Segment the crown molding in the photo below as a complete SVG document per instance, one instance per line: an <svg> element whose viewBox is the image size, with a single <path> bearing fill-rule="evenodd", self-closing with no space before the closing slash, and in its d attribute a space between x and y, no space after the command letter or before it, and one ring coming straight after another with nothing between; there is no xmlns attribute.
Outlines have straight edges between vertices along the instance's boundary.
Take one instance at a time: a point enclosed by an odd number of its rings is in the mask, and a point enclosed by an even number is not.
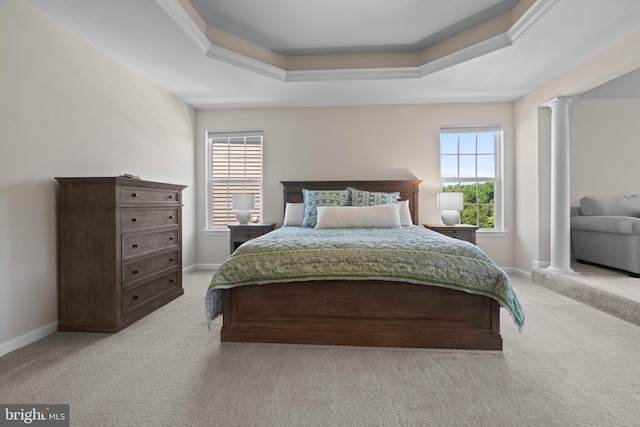
<svg viewBox="0 0 640 427"><path fill-rule="evenodd" d="M507 32L508 35L512 42L514 42L519 38L545 14L561 0L537 0Z"/></svg>
<svg viewBox="0 0 640 427"><path fill-rule="evenodd" d="M420 77L454 66L512 45L511 41L506 33L503 33L481 42L425 64L420 67Z"/></svg>
<svg viewBox="0 0 640 427"><path fill-rule="evenodd" d="M391 68L373 68L351 69L308 70L286 71L286 82L332 81L347 80L365 80L388 79L402 79L417 78L421 77L420 72L418 67L395 67Z"/></svg>
<svg viewBox="0 0 640 427"><path fill-rule="evenodd" d="M506 32L429 62L417 67L391 67L309 70L287 70L264 62L214 44L210 41L185 10L178 0L155 0L158 5L166 12L207 57L285 82L299 82L357 80L403 79L416 79L490 53L512 45L560 0L537 0Z"/></svg>
<svg viewBox="0 0 640 427"><path fill-rule="evenodd" d="M200 29L178 1L179 0L154 0L169 16L177 24L202 52L206 55L209 50L211 43L206 36Z"/></svg>
<svg viewBox="0 0 640 427"><path fill-rule="evenodd" d="M286 70L246 56L225 48L209 43L209 47L205 54L207 57L225 62L245 69L251 71L282 81L287 81L288 72Z"/></svg>

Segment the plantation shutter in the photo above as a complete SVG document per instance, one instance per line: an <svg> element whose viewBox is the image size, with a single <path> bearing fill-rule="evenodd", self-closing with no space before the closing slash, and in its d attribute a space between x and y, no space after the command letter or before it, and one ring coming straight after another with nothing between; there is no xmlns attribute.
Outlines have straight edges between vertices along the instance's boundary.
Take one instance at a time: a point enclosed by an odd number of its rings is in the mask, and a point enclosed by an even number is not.
<svg viewBox="0 0 640 427"><path fill-rule="evenodd" d="M211 152L211 185L212 199L211 220L214 228L225 227L228 223L236 223L235 212L232 208L232 195L236 193L250 193L255 195L255 207L252 211L252 217L261 217L262 181L262 145L263 140L261 132L235 132L233 133L209 133Z"/></svg>

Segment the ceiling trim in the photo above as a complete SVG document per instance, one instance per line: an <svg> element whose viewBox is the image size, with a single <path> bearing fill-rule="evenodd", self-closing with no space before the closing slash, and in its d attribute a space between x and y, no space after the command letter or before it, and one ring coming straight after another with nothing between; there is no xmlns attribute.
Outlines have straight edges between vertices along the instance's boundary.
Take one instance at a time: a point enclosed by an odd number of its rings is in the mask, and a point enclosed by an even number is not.
<svg viewBox="0 0 640 427"><path fill-rule="evenodd" d="M281 81L287 81L288 72L283 69L235 52L225 48L210 44L209 48L206 52L205 55L210 58L219 60L263 75L274 78Z"/></svg>
<svg viewBox="0 0 640 427"><path fill-rule="evenodd" d="M205 34L183 7L178 0L156 0L156 2L178 25L194 43L207 57L218 60L282 81L286 81L287 72L283 69L241 54L217 45L212 44Z"/></svg>
<svg viewBox="0 0 640 427"><path fill-rule="evenodd" d="M526 11L521 18L516 21L515 23L507 32L511 41L514 42L519 38L545 14L561 0L546 0L544 1L537 1L529 8Z"/></svg>
<svg viewBox="0 0 640 427"><path fill-rule="evenodd" d="M412 79L420 78L427 75L490 53L512 45L547 12L560 0L535 0L507 31L456 51L414 67L337 68L314 70L288 70L221 46L212 43L206 35L207 25L192 7L189 14L180 0L154 0L164 10L206 56L257 73L285 82L303 82L349 80ZM187 0L182 0L182 3L190 5ZM263 50L270 51L259 46Z"/></svg>

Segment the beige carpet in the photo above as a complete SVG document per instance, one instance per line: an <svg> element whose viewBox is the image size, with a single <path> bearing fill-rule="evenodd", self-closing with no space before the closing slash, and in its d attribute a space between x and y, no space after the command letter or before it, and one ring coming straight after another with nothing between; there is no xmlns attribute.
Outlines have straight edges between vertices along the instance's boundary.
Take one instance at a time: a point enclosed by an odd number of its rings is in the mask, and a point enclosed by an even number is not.
<svg viewBox="0 0 640 427"><path fill-rule="evenodd" d="M634 324L640 327L640 278L634 278L623 272L593 265L572 263L572 267L577 274L556 274L546 269L537 268L532 271L532 278L533 282L588 305Z"/></svg>
<svg viewBox="0 0 640 427"><path fill-rule="evenodd" d="M520 335L504 310L502 318L503 352L362 348L349 347L219 343L219 319L210 333L205 326L203 299L211 273L203 271L185 274L185 295L116 335L81 333L58 333L0 358L0 403L70 403L71 426L491 426L637 426L640 422L640 328L516 276L513 283L528 315L524 332Z"/></svg>

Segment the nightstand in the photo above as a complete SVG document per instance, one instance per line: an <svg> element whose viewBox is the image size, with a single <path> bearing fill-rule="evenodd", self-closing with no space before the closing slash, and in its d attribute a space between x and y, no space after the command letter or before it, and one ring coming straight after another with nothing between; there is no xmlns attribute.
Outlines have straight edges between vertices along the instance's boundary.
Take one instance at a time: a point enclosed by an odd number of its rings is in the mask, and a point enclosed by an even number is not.
<svg viewBox="0 0 640 427"><path fill-rule="evenodd" d="M230 253L232 253L243 243L252 239L263 235L273 230L274 230L276 224L230 224L226 226L230 229Z"/></svg>
<svg viewBox="0 0 640 427"><path fill-rule="evenodd" d="M423 224L423 226L432 230L456 239L467 241L471 243L476 244L476 231L479 227L470 225L462 224L453 225L433 224Z"/></svg>

